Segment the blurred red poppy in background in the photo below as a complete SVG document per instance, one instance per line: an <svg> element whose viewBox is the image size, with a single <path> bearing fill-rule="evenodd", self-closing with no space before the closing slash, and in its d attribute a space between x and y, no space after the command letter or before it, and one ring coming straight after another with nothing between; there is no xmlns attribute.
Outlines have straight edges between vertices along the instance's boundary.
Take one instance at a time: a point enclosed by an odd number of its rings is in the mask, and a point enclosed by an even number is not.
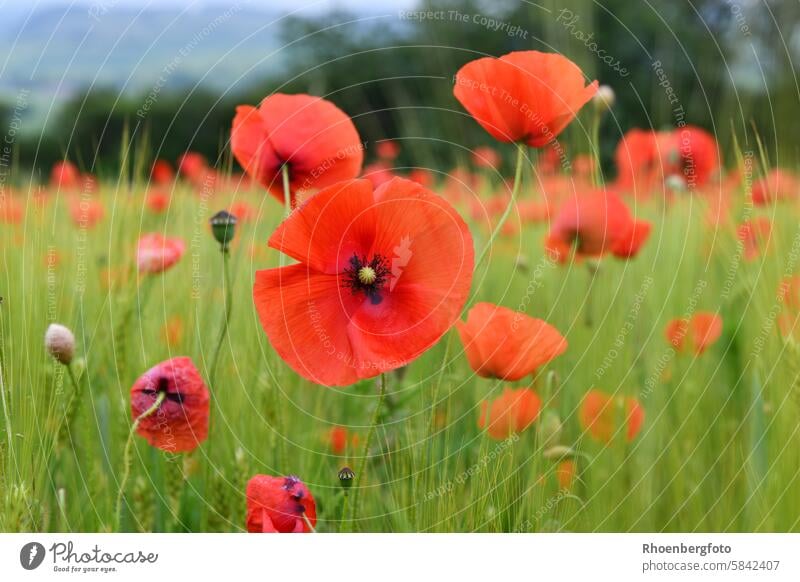
<svg viewBox="0 0 800 582"><path fill-rule="evenodd" d="M20 224L24 214L23 206L12 196L7 192L0 190L0 223L9 224Z"/></svg>
<svg viewBox="0 0 800 582"><path fill-rule="evenodd" d="M760 216L744 222L737 228L737 237L743 244L742 256L748 261L753 260L759 257L765 249L771 235L772 227L770 220L766 217Z"/></svg>
<svg viewBox="0 0 800 582"><path fill-rule="evenodd" d="M304 514L313 527L317 522L315 500L305 485L297 476L277 477L265 475L256 475L248 481L246 488L247 515L246 522L248 532L255 533L309 533L311 530L303 517Z"/></svg>
<svg viewBox="0 0 800 582"><path fill-rule="evenodd" d="M229 209L230 213L235 216L240 223L247 223L256 219L257 213L256 209L250 204L243 199L232 204Z"/></svg>
<svg viewBox="0 0 800 582"><path fill-rule="evenodd" d="M767 175L759 180L753 185L752 194L752 199L754 204L761 206L784 200L793 200L797 198L800 193L800 179L793 173L787 170L775 168L769 171Z"/></svg>
<svg viewBox="0 0 800 582"><path fill-rule="evenodd" d="M397 178L374 190L366 179L343 182L317 193L285 220L272 235L268 244L300 262L287 267L257 271L253 297L258 315L274 349L298 374L316 383L331 386L347 385L407 364L430 348L453 324L467 298L472 278L474 254L471 233L462 219L446 201L411 181Z"/></svg>
<svg viewBox="0 0 800 582"><path fill-rule="evenodd" d="M597 190L586 194L569 197L562 203L551 226L546 243L546 247L553 257L562 262L566 261L573 249L578 257L600 257L608 252L620 258L631 258L637 254L649 236L651 225L648 221L635 220L627 207L617 195L612 192L604 190Z"/></svg>
<svg viewBox="0 0 800 582"><path fill-rule="evenodd" d="M71 199L69 205L70 215L75 225L81 228L85 228L90 229L96 226L103 218L105 214L103 203L96 199L84 197L79 198L77 196Z"/></svg>
<svg viewBox="0 0 800 582"><path fill-rule="evenodd" d="M359 176L363 159L363 147L357 131L350 118L332 103L322 98L301 94L296 95L274 94L264 99L258 108L247 105L238 105L231 133L231 146L236 159L246 172L268 189L274 197L283 203L284 193L281 173L284 165L288 167L292 205L298 191L317 189Z"/></svg>
<svg viewBox="0 0 800 582"><path fill-rule="evenodd" d="M456 322L457 329L471 367L481 377L515 381L534 373L537 369L563 353L567 348L567 341L555 328L542 320L533 318L523 313L482 301L469 310L466 322Z"/></svg>
<svg viewBox="0 0 800 582"><path fill-rule="evenodd" d="M369 180L374 189L392 180L395 176L390 165L382 161L378 161L364 167L362 178Z"/></svg>
<svg viewBox="0 0 800 582"><path fill-rule="evenodd" d="M594 439L608 444L624 424L625 428L625 437L628 442L633 441L639 433L643 425L645 417L645 410L634 397L615 397L597 389L593 389L586 394L580 406L579 417L581 425L589 434Z"/></svg>
<svg viewBox="0 0 800 582"><path fill-rule="evenodd" d="M498 153L493 148L486 146L482 146L474 149L472 153L472 160L474 165L479 168L494 170L499 169L501 159Z"/></svg>
<svg viewBox="0 0 800 582"><path fill-rule="evenodd" d="M137 263L140 273L153 274L167 270L178 262L185 252L185 242L179 238L168 238L159 233L148 233L140 237L137 248Z"/></svg>
<svg viewBox="0 0 800 582"><path fill-rule="evenodd" d="M146 372L136 381L131 390L131 413L134 420L150 408L158 398L160 394L164 394L164 399L155 412L140 420L136 432L148 441L150 445L168 452L185 452L193 450L206 439L208 431L209 403L209 392L191 359L187 357L176 357L158 364Z"/></svg>
<svg viewBox="0 0 800 582"><path fill-rule="evenodd" d="M478 421L478 427L482 429L486 428L490 437L498 440L508 438L511 434L521 432L527 428L537 419L541 409L541 399L534 390L523 388L517 389L505 388L500 396L491 402L485 401L481 403L480 415Z"/></svg>
<svg viewBox="0 0 800 582"><path fill-rule="evenodd" d="M383 140L377 143L377 154L380 159L390 161L394 160L400 154L400 147L395 141L389 140Z"/></svg>
<svg viewBox="0 0 800 582"><path fill-rule="evenodd" d="M555 476L560 488L566 490L571 489L576 477L577 471L577 463L572 459L568 459L560 462L555 469Z"/></svg>
<svg viewBox="0 0 800 582"><path fill-rule="evenodd" d="M162 213L169 207L170 201L170 195L162 190L152 190L148 192L145 200L145 204L149 211L156 214Z"/></svg>
<svg viewBox="0 0 800 582"><path fill-rule="evenodd" d="M347 452L348 443L351 447L355 448L360 440L358 434L351 434L345 427L339 426L335 426L328 432L328 443L332 452L338 455L341 455Z"/></svg>
<svg viewBox="0 0 800 582"><path fill-rule="evenodd" d="M461 104L490 135L501 142L523 142L532 147L542 147L553 141L595 94L598 87L597 80L584 87L584 75L577 65L562 55L535 51L511 52L499 58L485 57L466 64L457 72L454 93Z"/></svg>
<svg viewBox="0 0 800 582"><path fill-rule="evenodd" d="M81 188L81 174L77 167L70 161L64 160L54 164L51 170L50 179L50 185L55 188L65 190Z"/></svg>
<svg viewBox="0 0 800 582"><path fill-rule="evenodd" d="M698 312L688 319L682 318L671 320L665 328L665 335L668 341L680 352L691 351L698 355L702 354L706 349L712 345L720 338L723 327L722 318L717 314L709 312Z"/></svg>
<svg viewBox="0 0 800 582"><path fill-rule="evenodd" d="M665 165L668 174L677 174L683 177L688 189L692 189L703 186L718 174L720 163L720 156L717 142L711 134L701 128L689 125L684 126L668 133L662 153L665 157Z"/></svg>
<svg viewBox="0 0 800 582"><path fill-rule="evenodd" d="M153 165L151 172L151 181L157 185L169 185L174 181L175 175L174 171L170 163L164 160L158 159Z"/></svg>
<svg viewBox="0 0 800 582"><path fill-rule="evenodd" d="M188 151L181 156L178 160L178 169L179 173L190 181L196 183L202 181L204 175L209 169L206 158L201 154L196 152Z"/></svg>

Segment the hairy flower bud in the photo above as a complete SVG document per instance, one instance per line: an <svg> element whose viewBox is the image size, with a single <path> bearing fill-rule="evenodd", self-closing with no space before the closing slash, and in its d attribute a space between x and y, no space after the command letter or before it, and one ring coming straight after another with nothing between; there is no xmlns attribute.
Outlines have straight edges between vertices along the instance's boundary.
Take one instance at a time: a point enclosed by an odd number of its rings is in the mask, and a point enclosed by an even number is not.
<svg viewBox="0 0 800 582"><path fill-rule="evenodd" d="M45 346L48 352L63 365L69 365L73 360L75 349L75 338L72 332L66 327L62 325L53 323L49 326L45 334Z"/></svg>

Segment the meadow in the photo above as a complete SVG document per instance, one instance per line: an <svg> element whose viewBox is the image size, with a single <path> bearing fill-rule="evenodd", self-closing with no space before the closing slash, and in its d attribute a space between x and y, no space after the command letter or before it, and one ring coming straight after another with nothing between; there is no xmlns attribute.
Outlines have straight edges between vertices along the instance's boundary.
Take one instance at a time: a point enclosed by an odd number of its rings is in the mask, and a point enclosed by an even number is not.
<svg viewBox="0 0 800 582"><path fill-rule="evenodd" d="M797 531L800 527L798 420L800 349L793 335L797 304L784 282L798 271L797 198L753 204L753 188L772 169L763 150L740 148L723 154L732 161L701 189L657 185L624 201L635 216L653 226L636 256L557 260L544 246L557 205L553 184L581 189L592 180L571 167L546 168L542 156L528 149L520 169L519 193L508 219L475 271L461 320L475 303L490 302L547 322L566 338L567 350L538 368L534 376L513 381L476 375L455 327L409 365L346 387L323 387L296 374L276 352L262 328L252 299L256 272L286 260L266 242L284 218L284 207L257 183L232 172L227 159L206 183L181 176L155 187L135 152L126 152L119 180L82 181L76 188L27 184L3 199L0 376L2 382L0 531L105 531L234 532L246 530L246 485L253 475L298 476L315 498L317 532ZM131 387L147 369L176 356L190 356L211 393L208 437L187 454L160 450L136 435L126 456L131 424ZM469 226L476 252L486 247L510 194L504 175L467 158L461 168L428 168L428 189L450 201ZM533 389L541 400L534 419L498 438L480 423L483 401L497 399L508 387ZM716 314L722 321L721 335L701 351L681 349L664 333L671 321L702 312ZM185 251L175 265L157 274L137 271L137 239L152 231L184 240ZM52 322L70 327L76 338L76 356L68 368L48 354L42 338ZM610 394L606 439L586 423L581 410L591 389ZM221 209L239 216L228 254L222 253L208 222ZM357 468L356 483L348 488L339 475L343 467ZM515 147L498 143L495 150L511 164ZM630 427L628 399L638 402L637 428ZM740 225L765 223L770 227L751 234ZM544 202L545 215L521 211ZM390 169L403 177L419 167ZM153 201L153 192L162 189L166 200ZM221 337L228 308L231 322Z"/></svg>

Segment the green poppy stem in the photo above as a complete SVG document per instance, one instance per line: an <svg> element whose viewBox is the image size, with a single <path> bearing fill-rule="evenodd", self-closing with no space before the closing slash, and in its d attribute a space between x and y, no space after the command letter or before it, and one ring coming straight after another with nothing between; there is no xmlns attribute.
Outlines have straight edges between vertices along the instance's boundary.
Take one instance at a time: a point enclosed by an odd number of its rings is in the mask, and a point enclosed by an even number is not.
<svg viewBox="0 0 800 582"><path fill-rule="evenodd" d="M216 373L221 349L227 334L229 327L232 310L232 289L229 264L230 262L229 253L227 249L222 251L223 272L223 284L225 295L225 302L223 318L219 337L212 356L209 377L211 386L215 388Z"/></svg>
<svg viewBox="0 0 800 582"><path fill-rule="evenodd" d="M291 192L289 170L288 164L283 164L281 169L284 197L285 215L288 217L292 210L291 203Z"/></svg>
<svg viewBox="0 0 800 582"><path fill-rule="evenodd" d="M126 485L129 477L132 462L131 455L131 450L133 443L135 433L141 421L156 412L166 397L166 392L162 391L158 395L151 407L146 410L136 418L131 427L125 446L123 456L123 472L116 501L115 514L115 518L116 530L119 531L121 523L121 516L122 502Z"/></svg>
<svg viewBox="0 0 800 582"><path fill-rule="evenodd" d="M351 504L350 518L348 524L350 529L353 530L358 511L358 504L360 491L365 480L364 473L366 469L369 450L380 416L381 408L386 396L387 386L386 376L384 372L380 376L380 387L379 398L364 445L358 468L355 473L355 481L353 489L353 498Z"/></svg>
<svg viewBox="0 0 800 582"><path fill-rule="evenodd" d="M489 251L516 203L522 179L522 168L525 157L526 147L524 143L517 143L517 151L515 175L511 194L511 198L505 210L501 216L490 237L475 263L475 271L477 271L487 256Z"/></svg>

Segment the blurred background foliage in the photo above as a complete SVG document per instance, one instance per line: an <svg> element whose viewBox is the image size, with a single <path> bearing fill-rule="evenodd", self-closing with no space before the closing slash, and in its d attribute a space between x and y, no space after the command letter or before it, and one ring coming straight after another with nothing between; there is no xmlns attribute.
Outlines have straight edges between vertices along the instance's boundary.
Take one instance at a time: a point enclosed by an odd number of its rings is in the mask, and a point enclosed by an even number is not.
<svg viewBox="0 0 800 582"><path fill-rule="evenodd" d="M588 77L613 86L618 96L613 118L603 126L603 160L608 165L619 136L632 127L673 127L680 117L676 107L683 107L686 121L710 129L727 151L735 131L741 143L755 126L767 145L773 164L796 164L800 120L796 57L800 51L800 3L788 0L709 0L641 2L626 0L542 0L537 2L458 0L425 0L413 10L432 13L421 19L408 11L387 10L365 14L340 11L301 17L285 17L270 28L280 39L253 63L276 61L280 66L248 66L229 83L234 64L242 65L238 52L220 50L200 79L177 67L168 86L158 86L159 70L152 71L151 85L113 86L113 80L74 91L36 130L14 135L15 103L13 94L0 109L8 143L13 141L15 163L44 177L52 163L64 156L99 174L116 172L124 136L129 135L155 157L173 160L187 150L196 150L221 163L236 104L255 104L271 92L306 92L327 97L352 116L368 148L378 139L395 138L405 145L398 165L446 168L466 157L467 150L491 140L465 113L452 95L453 76L460 66L476 57L529 49L561 52L579 64ZM199 41L210 55L219 39L213 31ZM576 123L569 131L586 132ZM255 12L245 18L252 28Z"/></svg>

